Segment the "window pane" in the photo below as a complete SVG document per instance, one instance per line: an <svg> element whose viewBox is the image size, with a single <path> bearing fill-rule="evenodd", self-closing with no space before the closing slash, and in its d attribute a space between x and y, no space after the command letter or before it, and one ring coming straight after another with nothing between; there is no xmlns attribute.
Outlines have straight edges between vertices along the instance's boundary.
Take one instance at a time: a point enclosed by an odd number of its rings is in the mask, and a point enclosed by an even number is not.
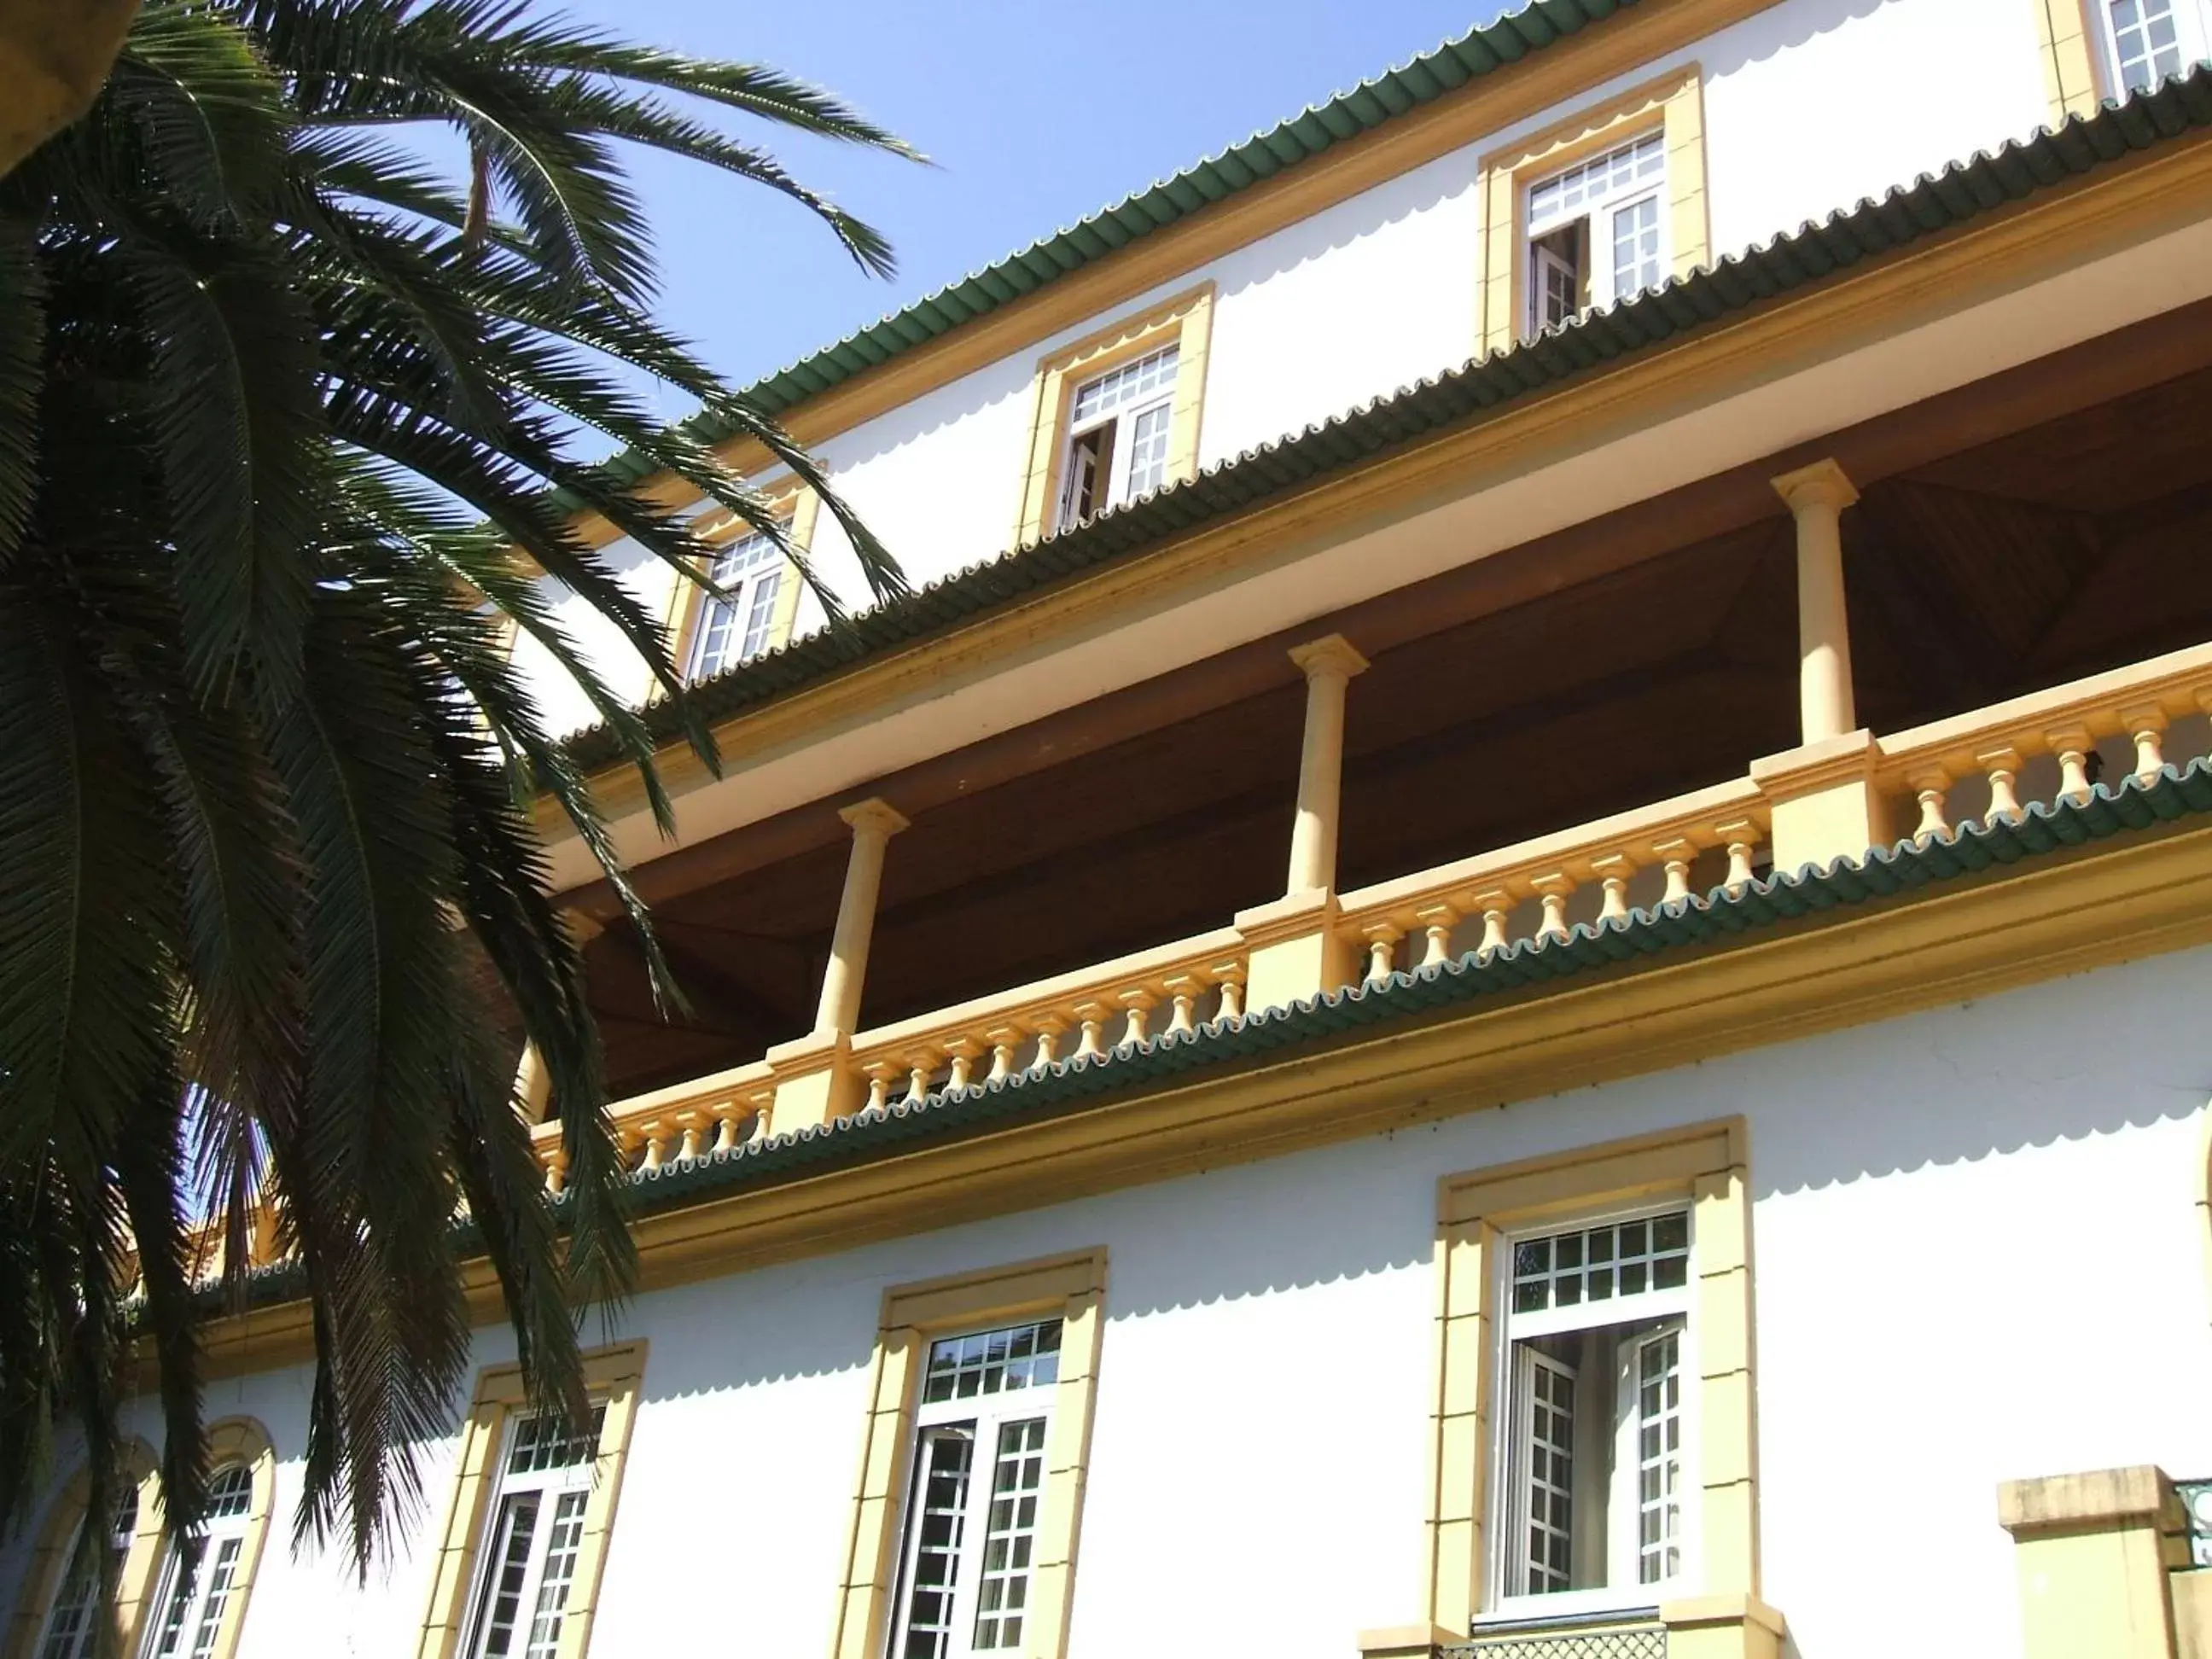
<svg viewBox="0 0 2212 1659"><path fill-rule="evenodd" d="M517 1424L507 1463L508 1473L514 1475L578 1466L591 1460L596 1454L605 1409L603 1404L593 1407L584 1434L571 1435L561 1419L550 1414L535 1414L524 1418Z"/></svg>
<svg viewBox="0 0 2212 1659"><path fill-rule="evenodd" d="M1686 1282L1688 1228L1686 1210L1656 1217L1594 1227L1546 1238L1515 1242L1512 1306L1515 1312L1531 1313L1655 1290L1680 1289Z"/></svg>
<svg viewBox="0 0 2212 1659"><path fill-rule="evenodd" d="M153 1659L173 1659L179 1653L195 1594L204 1545L203 1540L187 1538L178 1543L170 1587Z"/></svg>
<svg viewBox="0 0 2212 1659"><path fill-rule="evenodd" d="M1000 1429L978 1588L974 1650L981 1650L1018 1647L1021 1640L1038 1510L1042 1493L1046 1420L1042 1418L1004 1425Z"/></svg>
<svg viewBox="0 0 2212 1659"><path fill-rule="evenodd" d="M1133 500L1159 488L1164 481L1168 455L1171 409L1163 403L1141 411L1133 419L1127 461L1128 471L1123 499Z"/></svg>
<svg viewBox="0 0 2212 1659"><path fill-rule="evenodd" d="M1528 194L1528 222L1531 234L1540 234L1564 220L1579 217L1605 198L1636 188L1662 176L1664 170L1664 134L1656 131L1531 185Z"/></svg>
<svg viewBox="0 0 2212 1659"><path fill-rule="evenodd" d="M917 1490L909 1527L915 1529L911 1547L902 1659L940 1659L950 1651L953 1635L952 1615L969 1486L972 1432L967 1425L925 1431L918 1460Z"/></svg>
<svg viewBox="0 0 2212 1659"><path fill-rule="evenodd" d="M499 1528L495 1534L492 1574L487 1587L487 1603L475 1652L483 1659L510 1654L520 1609L520 1600L528 1572L542 1494L531 1491L508 1496L501 1507Z"/></svg>
<svg viewBox="0 0 2212 1659"><path fill-rule="evenodd" d="M210 1575L205 1600L199 1614L191 1652L192 1659L209 1659L214 1650L228 1597L233 1587L242 1540L234 1536L221 1540Z"/></svg>
<svg viewBox="0 0 2212 1659"><path fill-rule="evenodd" d="M1638 1579L1643 1583L1658 1583L1678 1576L1680 1565L1681 1388L1679 1332L1670 1331L1644 1341L1638 1349L1637 1378Z"/></svg>
<svg viewBox="0 0 2212 1659"><path fill-rule="evenodd" d="M2181 71L2182 59L2172 0L2107 0L2106 14L2121 82L2130 91L2144 90Z"/></svg>
<svg viewBox="0 0 2212 1659"><path fill-rule="evenodd" d="M1613 214L1613 300L1617 304L1661 284L1658 198L1651 196L1618 210Z"/></svg>
<svg viewBox="0 0 2212 1659"><path fill-rule="evenodd" d="M1079 385L1070 402L1070 423L1078 427L1111 411L1144 399L1151 394L1172 386L1179 361L1179 345L1171 344Z"/></svg>
<svg viewBox="0 0 2212 1659"><path fill-rule="evenodd" d="M710 578L731 596L726 599L703 596L686 677L696 681L756 656L765 647L781 575L781 552L769 538L756 532L740 536L719 554L710 569Z"/></svg>
<svg viewBox="0 0 2212 1659"><path fill-rule="evenodd" d="M1576 1378L1570 1370L1539 1352L1523 1350L1523 1379L1528 1392L1527 1438L1522 1452L1527 1535L1519 1593L1543 1595L1571 1588Z"/></svg>
<svg viewBox="0 0 2212 1659"><path fill-rule="evenodd" d="M557 1502L547 1540L546 1553L526 1659L552 1659L557 1648L568 1595L574 1575L587 1494L579 1490L562 1493Z"/></svg>
<svg viewBox="0 0 2212 1659"><path fill-rule="evenodd" d="M991 1395L1055 1382L1062 1322L1050 1319L978 1334L941 1340L933 1344L923 1394L924 1403Z"/></svg>

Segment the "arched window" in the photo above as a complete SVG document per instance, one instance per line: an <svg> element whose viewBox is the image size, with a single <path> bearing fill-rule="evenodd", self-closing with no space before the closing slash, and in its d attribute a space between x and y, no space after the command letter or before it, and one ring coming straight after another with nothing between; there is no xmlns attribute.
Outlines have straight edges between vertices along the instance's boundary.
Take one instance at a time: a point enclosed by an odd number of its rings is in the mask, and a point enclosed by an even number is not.
<svg viewBox="0 0 2212 1659"><path fill-rule="evenodd" d="M83 1547L83 1518L72 1529L60 1588L53 1597L37 1649L39 1659L93 1659L100 1651L100 1595L102 1560L95 1552ZM117 1497L104 1542L109 1573L118 1578L137 1529L139 1499L136 1485L125 1485Z"/></svg>
<svg viewBox="0 0 2212 1659"><path fill-rule="evenodd" d="M245 1552L253 1531L253 1472L245 1462L233 1462L217 1468L210 1479L206 1527L200 1535L176 1540L165 1561L161 1590L154 1604L159 1613L144 1646L147 1659L215 1659L231 1600L241 1591ZM41 1659L76 1659L71 1656L41 1656Z"/></svg>

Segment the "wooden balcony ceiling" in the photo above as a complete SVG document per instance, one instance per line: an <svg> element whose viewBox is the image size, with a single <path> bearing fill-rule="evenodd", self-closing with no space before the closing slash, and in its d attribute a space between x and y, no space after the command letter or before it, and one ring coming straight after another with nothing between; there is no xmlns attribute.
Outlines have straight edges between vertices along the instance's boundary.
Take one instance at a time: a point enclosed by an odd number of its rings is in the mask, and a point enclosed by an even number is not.
<svg viewBox="0 0 2212 1659"><path fill-rule="evenodd" d="M890 848L862 1019L869 1025L1209 927L1281 890L1304 692L1283 650L1298 639L1341 630L1374 659L1350 691L1341 872L1346 885L1371 881L1728 778L1796 741L1793 526L1765 478L1798 460L1834 453L1863 483L1863 501L1845 516L1847 575L1862 723L1889 731L2208 637L2212 619L2212 428L2197 414L2212 397L2212 315L2192 309L1641 507L1487 559L883 781L877 790L915 818ZM623 1093L744 1060L807 1028L843 872L844 830L828 802L659 860L644 872L673 962L698 1006L692 1023L672 1028L653 1015L633 943L616 927L592 948L594 999L607 1023L611 1070Z"/></svg>

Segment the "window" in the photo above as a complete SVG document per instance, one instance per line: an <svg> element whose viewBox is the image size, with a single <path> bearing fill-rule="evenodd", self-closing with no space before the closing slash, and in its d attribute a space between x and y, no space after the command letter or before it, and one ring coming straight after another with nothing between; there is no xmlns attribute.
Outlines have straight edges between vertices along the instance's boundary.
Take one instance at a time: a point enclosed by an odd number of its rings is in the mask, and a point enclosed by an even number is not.
<svg viewBox="0 0 2212 1659"><path fill-rule="evenodd" d="M480 1373L460 1443L459 1467L441 1527L432 1592L415 1650L417 1659L579 1659L588 1649L606 1547L619 1495L647 1349L635 1340L586 1355L585 1379L593 1408L583 1431L571 1434L559 1419L532 1412L518 1365L489 1367Z"/></svg>
<svg viewBox="0 0 2212 1659"><path fill-rule="evenodd" d="M1500 1255L1505 1318L1498 1506L1498 1596L1508 1606L1519 1598L1568 1596L1618 1605L1627 1600L1656 1601L1682 1579L1686 1527L1685 1474L1691 1217L1686 1204L1510 1239Z"/></svg>
<svg viewBox="0 0 2212 1659"><path fill-rule="evenodd" d="M1483 222L1480 349L1496 354L1595 308L1621 302L1705 264L1710 257L1700 67L1691 63L1480 158L1478 178Z"/></svg>
<svg viewBox="0 0 2212 1659"><path fill-rule="evenodd" d="M71 1533L63 1583L55 1595L37 1650L39 1659L94 1659L100 1652L101 1564L94 1552L82 1549L82 1521ZM137 1529L139 1503L136 1486L125 1486L115 1501L105 1543L109 1558L109 1571L118 1577Z"/></svg>
<svg viewBox="0 0 2212 1659"><path fill-rule="evenodd" d="M757 656L771 643L784 572L784 556L771 538L750 529L724 547L716 556L708 574L728 598L701 593L686 673L687 679L700 680Z"/></svg>
<svg viewBox="0 0 2212 1659"><path fill-rule="evenodd" d="M1054 352L1040 362L1033 390L1033 413L1014 539L1018 545L1074 526L1188 478L1196 471L1200 404L1210 339L1212 289L1209 283Z"/></svg>
<svg viewBox="0 0 2212 1659"><path fill-rule="evenodd" d="M1022 1659L1061 1659L1065 1652L1103 1321L1106 1253L1097 1249L888 1288L884 1295L856 1494L832 1645L832 1659L929 1659L1004 1653Z"/></svg>
<svg viewBox="0 0 2212 1659"><path fill-rule="evenodd" d="M2185 21L2175 0L2092 0L2101 15L2115 81L2124 92L2142 91L2182 72L2188 52L2181 35Z"/></svg>
<svg viewBox="0 0 2212 1659"><path fill-rule="evenodd" d="M1179 350L1172 344L1078 386L1071 398L1068 446L1062 469L1063 486L1057 521L1062 527L1081 523L1157 489L1164 480Z"/></svg>
<svg viewBox="0 0 2212 1659"><path fill-rule="evenodd" d="M1529 185L1526 210L1529 256L1529 334L1570 321L1586 309L1607 307L1662 284L1668 268L1662 226L1667 147L1662 133L1655 131Z"/></svg>
<svg viewBox="0 0 2212 1659"><path fill-rule="evenodd" d="M932 1346L917 1415L913 1490L908 1501L898 1624L890 1650L901 1659L936 1659L1013 1649L1022 1643L1042 1492L1046 1434L1059 1368L1062 1322L1055 1318L935 1341Z"/></svg>
<svg viewBox="0 0 2212 1659"><path fill-rule="evenodd" d="M248 1465L232 1462L218 1468L210 1478L206 1528L199 1536L178 1539L170 1548L155 1606L159 1612L143 1650L148 1659L212 1659L229 1605L239 1589L242 1556L247 1546L253 1506L253 1477Z"/></svg>
<svg viewBox="0 0 2212 1659"><path fill-rule="evenodd" d="M1428 1614L1433 1625L1463 1632L1490 1619L1544 1621L1646 1607L1680 1610L1731 1597L1749 1608L1760 1595L1747 1135L1742 1120L1728 1118L1448 1176L1440 1185L1434 1486L1428 1534Z"/></svg>
<svg viewBox="0 0 2212 1659"><path fill-rule="evenodd" d="M585 1432L572 1434L558 1419L534 1413L515 1419L501 1470L465 1652L475 1659L551 1659L560 1650L560 1637L576 1571L586 1505L590 1496L606 1410L596 1406Z"/></svg>

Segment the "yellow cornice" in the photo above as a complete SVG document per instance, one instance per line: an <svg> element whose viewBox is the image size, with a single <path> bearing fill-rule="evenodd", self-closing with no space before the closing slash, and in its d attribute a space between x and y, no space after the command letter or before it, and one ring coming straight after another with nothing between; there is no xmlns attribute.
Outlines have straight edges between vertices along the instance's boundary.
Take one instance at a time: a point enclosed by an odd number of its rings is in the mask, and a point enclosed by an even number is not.
<svg viewBox="0 0 2212 1659"><path fill-rule="evenodd" d="M2212 940L2212 826L2101 844L1870 906L1778 925L1753 939L1686 951L1664 961L1447 1012L1173 1087L1138 1093L1047 1121L1026 1123L640 1219L641 1289L653 1289L1355 1138L1911 1012ZM292 1303L219 1322L206 1333L207 1374L217 1376L303 1358L311 1338L304 1304ZM500 1317L496 1285L483 1263L471 1267L471 1300L482 1320Z"/></svg>
<svg viewBox="0 0 2212 1659"><path fill-rule="evenodd" d="M2143 161L2119 163L1859 270L1522 401L1497 417L1411 444L1359 470L1328 477L1238 517L1022 599L732 717L715 732L725 771L914 701L942 696L951 683L1037 653L1042 642L1164 606L1304 556L1317 541L1340 540L1412 514L1435 500L1475 492L1973 305L2203 216L2212 195L2212 133L2188 135ZM642 791L633 773L611 766L593 780L605 813L617 818L643 809ZM690 750L672 743L660 751L661 778L676 794L713 781ZM550 842L569 833L556 811L540 800L538 823Z"/></svg>

